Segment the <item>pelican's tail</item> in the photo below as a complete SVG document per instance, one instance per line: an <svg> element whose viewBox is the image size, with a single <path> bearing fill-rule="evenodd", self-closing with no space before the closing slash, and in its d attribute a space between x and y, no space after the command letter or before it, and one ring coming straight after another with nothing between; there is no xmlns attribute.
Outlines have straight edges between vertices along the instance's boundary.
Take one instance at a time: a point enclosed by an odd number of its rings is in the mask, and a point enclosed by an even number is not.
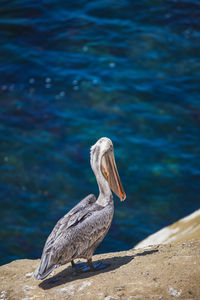
<svg viewBox="0 0 200 300"><path fill-rule="evenodd" d="M59 264L50 264L50 259L49 254L48 254L43 257L42 258L40 264L36 270L35 269L34 275L36 279L41 280L48 276L53 270L59 266Z"/></svg>

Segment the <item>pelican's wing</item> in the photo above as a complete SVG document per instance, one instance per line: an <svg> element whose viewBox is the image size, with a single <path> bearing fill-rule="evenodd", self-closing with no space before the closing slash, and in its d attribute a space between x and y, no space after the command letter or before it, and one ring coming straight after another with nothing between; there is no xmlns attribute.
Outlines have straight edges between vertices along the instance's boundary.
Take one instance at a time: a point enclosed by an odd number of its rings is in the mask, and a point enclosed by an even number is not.
<svg viewBox="0 0 200 300"><path fill-rule="evenodd" d="M42 255L40 264L35 273L35 277L38 279L43 279L57 267L62 264L61 259L63 250L65 245L69 238L73 238L70 228L85 218L90 214L90 207L94 204L96 200L95 196L92 194L86 197L80 202L71 210L63 217L58 221L48 238L45 244Z"/></svg>

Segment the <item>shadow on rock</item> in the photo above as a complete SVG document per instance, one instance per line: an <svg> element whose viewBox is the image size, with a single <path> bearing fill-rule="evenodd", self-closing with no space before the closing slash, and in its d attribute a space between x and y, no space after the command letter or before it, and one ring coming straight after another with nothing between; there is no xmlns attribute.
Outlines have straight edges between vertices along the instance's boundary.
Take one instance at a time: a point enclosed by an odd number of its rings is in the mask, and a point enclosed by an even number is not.
<svg viewBox="0 0 200 300"><path fill-rule="evenodd" d="M143 256L153 254L154 252L158 252L158 250L152 250L150 251L145 251L141 253L138 253L134 255L126 256L118 256L101 260L103 264L104 263L109 265L107 268L100 271L89 272L83 273L75 273L71 266L68 267L54 276L50 278L45 280L39 284L39 287L43 289L43 290L47 290L55 287L61 285L71 282L76 280L89 278L97 274L102 273L113 271L124 265L128 263L137 256Z"/></svg>
<svg viewBox="0 0 200 300"><path fill-rule="evenodd" d="M152 254L159 251L157 250L159 249L155 249L151 250L147 250L143 252L139 253L136 254L135 257L138 256L143 256Z"/></svg>

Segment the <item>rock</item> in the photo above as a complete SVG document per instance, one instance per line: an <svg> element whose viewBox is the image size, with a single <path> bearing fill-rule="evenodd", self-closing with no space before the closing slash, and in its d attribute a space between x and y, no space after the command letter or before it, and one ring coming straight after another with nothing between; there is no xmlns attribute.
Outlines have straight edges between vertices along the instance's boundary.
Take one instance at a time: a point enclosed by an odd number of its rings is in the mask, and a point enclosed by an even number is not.
<svg viewBox="0 0 200 300"><path fill-rule="evenodd" d="M183 243L179 243L153 246L145 248L100 255L94 255L93 261L101 259L103 262L111 264L108 268L104 270L96 272L90 272L82 274L75 274L69 264L58 268L53 274L43 281L37 281L32 274L38 265L40 260L17 260L0 267L0 299L22 300L43 299L47 300L60 299L93 300L97 299L101 300L156 299L200 299L200 240L186 241Z"/></svg>
<svg viewBox="0 0 200 300"><path fill-rule="evenodd" d="M200 209L186 217L178 221L171 225L166 227L151 235L138 244L134 247L136 249L145 247L150 245L163 244L179 242L183 242L187 240L197 239L200 240Z"/></svg>

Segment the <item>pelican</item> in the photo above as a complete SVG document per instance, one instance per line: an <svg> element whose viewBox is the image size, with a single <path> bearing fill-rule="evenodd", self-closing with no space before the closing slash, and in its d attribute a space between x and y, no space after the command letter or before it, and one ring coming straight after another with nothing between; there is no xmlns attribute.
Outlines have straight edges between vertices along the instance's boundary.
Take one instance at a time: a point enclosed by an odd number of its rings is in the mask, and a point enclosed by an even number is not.
<svg viewBox="0 0 200 300"><path fill-rule="evenodd" d="M117 169L115 161L112 142L109 138L103 137L96 142L91 148L90 153L90 161L91 167L95 175L99 189L99 195L97 199L93 194L88 195L73 208L63 217L58 221L48 238L44 247L40 263L34 274L37 280L41 280L48 276L54 269L66 263L70 262L74 268L79 264L82 271L91 271L98 270L103 268L102 263L92 263L92 256L95 250L107 233L110 227L113 216L114 208L113 196L111 190L119 197L121 201L125 200L126 195L123 189ZM87 260L87 263L74 263L74 259L78 258L82 258Z"/></svg>

